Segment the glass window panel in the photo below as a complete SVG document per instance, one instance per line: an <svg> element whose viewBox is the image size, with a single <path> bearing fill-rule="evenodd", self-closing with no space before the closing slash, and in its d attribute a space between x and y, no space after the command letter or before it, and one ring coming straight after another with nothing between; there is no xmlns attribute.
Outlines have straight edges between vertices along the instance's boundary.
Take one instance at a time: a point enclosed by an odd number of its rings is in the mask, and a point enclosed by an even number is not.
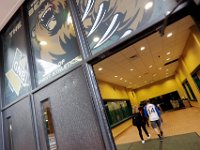
<svg viewBox="0 0 200 150"><path fill-rule="evenodd" d="M145 28L152 25L165 17L167 13L168 13L175 7L177 3L176 1L144 0L76 0L79 10L83 24L90 48L93 54L106 48L117 42L119 42L126 37L134 35L138 29Z"/></svg>
<svg viewBox="0 0 200 150"><path fill-rule="evenodd" d="M192 76L193 79L199 91L200 91L200 70L199 70L195 72Z"/></svg>
<svg viewBox="0 0 200 150"><path fill-rule="evenodd" d="M110 125L112 128L120 124L121 123L125 120L129 119L131 117L132 113L132 108L129 100L120 101L116 101L108 100L109 101L104 101L106 114Z"/></svg>
<svg viewBox="0 0 200 150"><path fill-rule="evenodd" d="M57 150L56 140L55 135L53 122L52 118L51 109L49 101L44 101L42 104L43 115L44 125L45 132L47 137L46 138L48 150Z"/></svg>
<svg viewBox="0 0 200 150"><path fill-rule="evenodd" d="M5 78L4 82L5 86L5 104L7 104L11 102L16 99L16 98L25 94L30 90L30 77L27 58L27 47L26 42L24 25L22 21L20 16L18 16L10 25L3 35L3 42L4 62L4 74Z"/></svg>
<svg viewBox="0 0 200 150"><path fill-rule="evenodd" d="M187 80L183 83L182 84L187 95L190 100L195 100L196 102L196 97L188 81Z"/></svg>
<svg viewBox="0 0 200 150"><path fill-rule="evenodd" d="M40 84L46 81L56 75L69 68L75 64L81 61L81 57L75 33L72 18L66 0L36 0L28 3L29 25L31 41L36 68L37 83Z"/></svg>

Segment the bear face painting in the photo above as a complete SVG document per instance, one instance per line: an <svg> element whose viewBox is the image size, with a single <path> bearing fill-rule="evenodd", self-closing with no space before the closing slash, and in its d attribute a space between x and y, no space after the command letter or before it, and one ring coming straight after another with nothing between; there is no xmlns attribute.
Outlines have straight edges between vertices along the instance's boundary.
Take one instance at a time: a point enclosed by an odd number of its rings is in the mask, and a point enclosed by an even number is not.
<svg viewBox="0 0 200 150"><path fill-rule="evenodd" d="M73 23L71 15L66 0L34 0L29 6L29 21L31 41L32 46L35 57L36 67L38 78L44 78L47 76L53 76L59 73L63 70L80 61L81 61L80 53L76 37Z"/></svg>
<svg viewBox="0 0 200 150"><path fill-rule="evenodd" d="M37 10L32 13L30 17L30 23L34 22L34 26L32 27L31 36L35 39L34 44L37 48L35 49L39 50L38 57L45 61L51 62L53 63L57 63L64 58L66 62L71 60L80 54L75 34L74 27L72 21L71 15L67 6L67 4L65 0L41 0L36 3L38 6Z"/></svg>

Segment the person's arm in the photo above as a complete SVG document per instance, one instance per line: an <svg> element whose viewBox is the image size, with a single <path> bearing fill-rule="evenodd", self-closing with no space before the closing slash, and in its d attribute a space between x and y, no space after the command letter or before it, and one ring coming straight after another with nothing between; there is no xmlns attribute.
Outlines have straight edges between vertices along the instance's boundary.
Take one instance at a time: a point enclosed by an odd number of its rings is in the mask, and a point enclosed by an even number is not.
<svg viewBox="0 0 200 150"><path fill-rule="evenodd" d="M146 105L143 109L144 113L144 117L148 118L148 114L146 109Z"/></svg>
<svg viewBox="0 0 200 150"><path fill-rule="evenodd" d="M159 116L161 115L160 111L156 105L155 107L156 111Z"/></svg>

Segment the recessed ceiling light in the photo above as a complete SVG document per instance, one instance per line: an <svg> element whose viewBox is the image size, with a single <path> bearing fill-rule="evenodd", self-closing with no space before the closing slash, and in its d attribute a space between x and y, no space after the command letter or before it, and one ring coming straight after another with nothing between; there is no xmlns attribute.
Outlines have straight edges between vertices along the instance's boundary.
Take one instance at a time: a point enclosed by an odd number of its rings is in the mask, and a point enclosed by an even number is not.
<svg viewBox="0 0 200 150"><path fill-rule="evenodd" d="M122 76L120 79L121 80L123 80Z"/></svg>
<svg viewBox="0 0 200 150"><path fill-rule="evenodd" d="M102 71L103 69L101 66L99 69L98 67L98 71Z"/></svg>
<svg viewBox="0 0 200 150"><path fill-rule="evenodd" d="M172 58L168 58L166 59L167 61L171 59Z"/></svg>
<svg viewBox="0 0 200 150"><path fill-rule="evenodd" d="M140 78L141 78L141 76L137 76Z"/></svg>
<svg viewBox="0 0 200 150"><path fill-rule="evenodd" d="M153 6L153 2L151 1L149 2L145 5L145 9L147 10L151 8Z"/></svg>
<svg viewBox="0 0 200 150"><path fill-rule="evenodd" d="M131 68L130 71L133 71L135 69Z"/></svg>
<svg viewBox="0 0 200 150"><path fill-rule="evenodd" d="M149 68L152 68L152 65L150 65Z"/></svg>
<svg viewBox="0 0 200 150"><path fill-rule="evenodd" d="M94 37L93 40L94 42L98 42L100 38L98 37Z"/></svg>
<svg viewBox="0 0 200 150"><path fill-rule="evenodd" d="M171 37L173 34L172 32L171 32L167 34L167 38Z"/></svg>
<svg viewBox="0 0 200 150"><path fill-rule="evenodd" d="M116 78L119 76L114 76Z"/></svg>
<svg viewBox="0 0 200 150"><path fill-rule="evenodd" d="M140 49L141 51L145 50L145 47L143 45Z"/></svg>
<svg viewBox="0 0 200 150"><path fill-rule="evenodd" d="M162 67L159 67L159 70L162 70Z"/></svg>
<svg viewBox="0 0 200 150"><path fill-rule="evenodd" d="M172 53L170 51L166 53L166 55L170 55Z"/></svg>
<svg viewBox="0 0 200 150"><path fill-rule="evenodd" d="M40 45L45 46L43 45L47 45L47 42L46 41L42 41L41 40Z"/></svg>

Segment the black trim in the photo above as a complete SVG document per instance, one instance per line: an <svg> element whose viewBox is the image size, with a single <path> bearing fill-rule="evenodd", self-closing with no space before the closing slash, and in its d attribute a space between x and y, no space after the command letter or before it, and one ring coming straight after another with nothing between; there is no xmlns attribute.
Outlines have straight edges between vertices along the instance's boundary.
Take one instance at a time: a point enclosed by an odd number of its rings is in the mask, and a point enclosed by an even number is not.
<svg viewBox="0 0 200 150"><path fill-rule="evenodd" d="M82 54L84 61L87 57L88 59L91 55L91 52L89 50L89 45L88 45L86 37L83 31L84 31L84 28L82 23L80 19L80 14L76 5L76 2L71 0L67 0L68 4L69 4L69 8L71 11L72 18L74 23L75 29L75 30L77 37L78 41L77 41Z"/></svg>
<svg viewBox="0 0 200 150"><path fill-rule="evenodd" d="M26 5L26 3L24 3L24 5L22 7L22 16L23 16L22 18L23 24L26 24L25 31L26 43L27 49L26 53L27 51L27 58L29 69L29 73L31 80L31 87L32 89L36 88L36 81L35 68L36 70L35 66L35 62L36 63L33 58L34 54L33 56L33 51L32 49L29 31L29 25L28 16L28 12L26 8L27 8Z"/></svg>
<svg viewBox="0 0 200 150"><path fill-rule="evenodd" d="M111 130L110 125L109 127L106 115L104 108L104 106L100 92L97 82L96 77L95 79L94 71L91 65L89 64L85 64L83 67L83 69L88 86L90 89L89 91L91 96L93 97L93 102L94 106L98 119L102 133L102 134L106 148L106 149L110 150L116 149L116 145L115 145L113 136Z"/></svg>

